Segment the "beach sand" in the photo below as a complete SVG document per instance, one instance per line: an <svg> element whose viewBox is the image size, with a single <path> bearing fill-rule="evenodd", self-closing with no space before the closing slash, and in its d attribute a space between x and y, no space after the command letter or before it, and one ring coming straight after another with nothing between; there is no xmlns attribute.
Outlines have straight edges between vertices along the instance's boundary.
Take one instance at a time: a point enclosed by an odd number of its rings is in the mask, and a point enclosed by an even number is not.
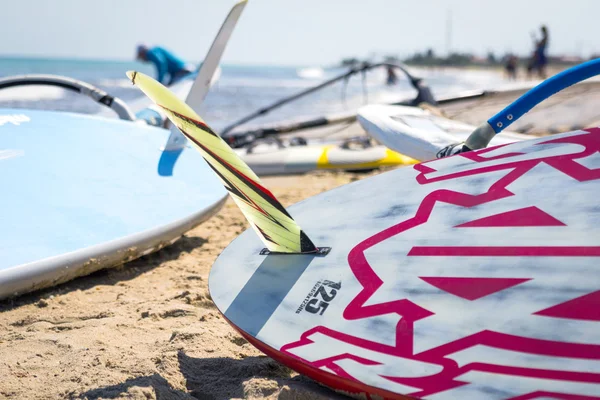
<svg viewBox="0 0 600 400"><path fill-rule="evenodd" d="M244 398L321 399L338 397L335 393L298 374L265 356L239 336L222 317L210 299L207 282L211 265L223 249L248 226L239 210L230 199L219 214L189 232L172 246L114 269L97 272L56 287L0 303L0 398L29 399L83 398L92 399L217 399ZM329 189L381 172L374 171L366 174L338 172L318 172L302 176L266 178L265 183L286 206Z"/></svg>

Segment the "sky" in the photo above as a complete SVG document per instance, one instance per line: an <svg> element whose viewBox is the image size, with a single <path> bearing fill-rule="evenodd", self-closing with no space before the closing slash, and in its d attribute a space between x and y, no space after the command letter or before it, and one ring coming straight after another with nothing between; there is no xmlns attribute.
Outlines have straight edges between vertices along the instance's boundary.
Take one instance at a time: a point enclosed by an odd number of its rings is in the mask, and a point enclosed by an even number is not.
<svg viewBox="0 0 600 400"><path fill-rule="evenodd" d="M249 0L223 58L226 63L266 65L330 65L345 57L393 54L404 56L429 48L443 55L449 50L471 52L482 55L490 51L500 54L508 52L526 55L532 51L532 32L538 33L540 24L547 24L550 34L549 54L588 55L600 52L600 0L424 0L416 1L394 0ZM24 56L110 59L127 60L133 58L135 46L141 42L153 45L163 45L190 61L198 61L202 59L234 1L222 0L20 0L4 2L0 30L0 56Z"/></svg>

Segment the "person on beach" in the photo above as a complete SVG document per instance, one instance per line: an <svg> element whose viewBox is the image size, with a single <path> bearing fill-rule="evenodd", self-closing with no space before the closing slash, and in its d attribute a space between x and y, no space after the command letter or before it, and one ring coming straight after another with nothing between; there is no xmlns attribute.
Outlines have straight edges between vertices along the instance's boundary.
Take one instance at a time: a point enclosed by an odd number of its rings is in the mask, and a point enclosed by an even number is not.
<svg viewBox="0 0 600 400"><path fill-rule="evenodd" d="M194 69L189 66L181 59L165 48L157 46L150 48L142 44L137 47L137 60L153 63L157 70L157 80L163 84L170 85L189 73L193 72Z"/></svg>
<svg viewBox="0 0 600 400"><path fill-rule="evenodd" d="M505 68L506 73L509 80L516 80L517 76L517 68L518 60L516 56L510 53L507 57L506 61Z"/></svg>
<svg viewBox="0 0 600 400"><path fill-rule="evenodd" d="M389 85L393 85L397 83L398 79L393 67L388 65L386 68L387 73L386 84Z"/></svg>
<svg viewBox="0 0 600 400"><path fill-rule="evenodd" d="M533 73L537 71L538 76L541 80L546 78L546 73L547 57L546 53L548 45L549 36L548 35L548 30L546 26L542 25L540 29L542 37L538 40L534 37L535 49L529 64L528 65L528 73L530 77Z"/></svg>

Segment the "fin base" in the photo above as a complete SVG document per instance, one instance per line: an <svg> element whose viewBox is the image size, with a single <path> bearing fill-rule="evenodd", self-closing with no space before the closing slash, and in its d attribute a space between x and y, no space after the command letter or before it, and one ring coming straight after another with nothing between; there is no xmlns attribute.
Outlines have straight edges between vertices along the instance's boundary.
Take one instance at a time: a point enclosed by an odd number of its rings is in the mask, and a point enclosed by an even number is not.
<svg viewBox="0 0 600 400"><path fill-rule="evenodd" d="M306 252L283 252L271 251L267 248L262 249L259 254L262 255L311 255L324 257L331 251L331 247L319 247L315 250Z"/></svg>

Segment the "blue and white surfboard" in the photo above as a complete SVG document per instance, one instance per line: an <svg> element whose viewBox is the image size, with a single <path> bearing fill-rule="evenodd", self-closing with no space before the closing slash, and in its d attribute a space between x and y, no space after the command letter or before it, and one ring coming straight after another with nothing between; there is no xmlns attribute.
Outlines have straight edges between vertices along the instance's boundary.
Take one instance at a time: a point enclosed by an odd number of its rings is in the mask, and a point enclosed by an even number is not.
<svg viewBox="0 0 600 400"><path fill-rule="evenodd" d="M167 130L129 122L67 113L10 109L2 109L0 113L0 263L0 299L52 285L145 255L175 241L186 231L202 222L219 210L226 198L226 191L198 153L187 149L176 160L164 155L162 149L169 134ZM160 175L161 169L173 170L171 176Z"/></svg>

